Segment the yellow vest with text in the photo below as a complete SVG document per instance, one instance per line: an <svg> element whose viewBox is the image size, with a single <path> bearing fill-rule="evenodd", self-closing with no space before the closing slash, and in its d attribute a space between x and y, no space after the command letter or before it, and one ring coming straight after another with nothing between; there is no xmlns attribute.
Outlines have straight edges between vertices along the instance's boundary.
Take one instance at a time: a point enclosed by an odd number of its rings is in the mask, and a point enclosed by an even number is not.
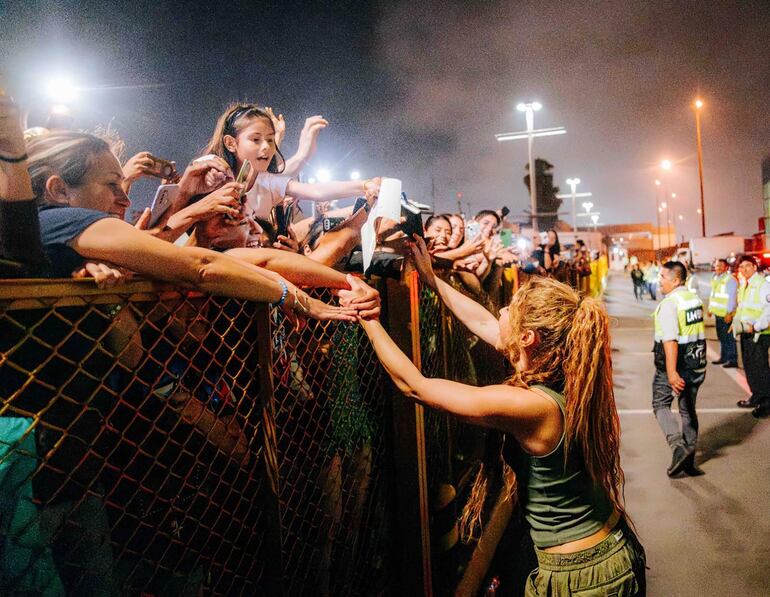
<svg viewBox="0 0 770 597"><path fill-rule="evenodd" d="M711 281L711 291L709 299L709 309L714 316L724 317L729 312L727 311L729 298L727 290L727 284L732 276L728 271L720 276L714 276Z"/></svg>
<svg viewBox="0 0 770 597"><path fill-rule="evenodd" d="M760 292L761 288L767 280L764 276L755 273L744 286L740 287L737 294L738 304L735 319L743 323L749 323L753 325L760 317L765 306L761 299ZM770 334L770 327L766 330L762 330L761 334Z"/></svg>
<svg viewBox="0 0 770 597"><path fill-rule="evenodd" d="M677 354L677 370L684 368L694 370L706 367L706 352L705 329L703 317L703 303L696 294L687 289L674 291L664 298L654 312L655 342L654 351L656 369L665 370L665 353L663 347L663 331L659 318L659 312L662 305L667 302L674 302L676 306L678 329L677 342L679 346Z"/></svg>

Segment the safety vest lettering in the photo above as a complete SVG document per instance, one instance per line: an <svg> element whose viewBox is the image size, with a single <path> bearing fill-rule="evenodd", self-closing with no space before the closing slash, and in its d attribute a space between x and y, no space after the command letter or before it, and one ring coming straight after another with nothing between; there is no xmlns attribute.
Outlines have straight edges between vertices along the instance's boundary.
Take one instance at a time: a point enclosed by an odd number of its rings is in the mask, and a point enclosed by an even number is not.
<svg viewBox="0 0 770 597"><path fill-rule="evenodd" d="M685 320L687 325L689 325L703 322L703 309L700 305L699 307L690 308L685 311Z"/></svg>

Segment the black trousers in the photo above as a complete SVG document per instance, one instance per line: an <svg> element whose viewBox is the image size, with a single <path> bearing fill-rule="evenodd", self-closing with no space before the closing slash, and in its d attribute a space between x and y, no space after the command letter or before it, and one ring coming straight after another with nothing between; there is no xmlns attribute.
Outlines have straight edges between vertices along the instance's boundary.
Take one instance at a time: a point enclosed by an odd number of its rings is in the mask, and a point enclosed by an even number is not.
<svg viewBox="0 0 770 597"><path fill-rule="evenodd" d="M760 334L756 343L753 334L741 334L740 339L744 368L748 384L751 390L753 398L757 403L770 405L770 363L768 362L770 349L770 334Z"/></svg>
<svg viewBox="0 0 770 597"><path fill-rule="evenodd" d="M726 323L723 317L715 316L716 328L718 339L720 343L720 360L729 363L737 363L737 350L735 338L729 330L730 324Z"/></svg>

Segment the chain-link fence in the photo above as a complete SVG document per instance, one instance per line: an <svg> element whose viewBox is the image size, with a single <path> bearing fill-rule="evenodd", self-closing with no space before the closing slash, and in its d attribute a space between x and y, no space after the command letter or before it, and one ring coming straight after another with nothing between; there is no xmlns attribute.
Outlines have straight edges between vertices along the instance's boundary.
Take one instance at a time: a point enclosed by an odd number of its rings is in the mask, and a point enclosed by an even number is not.
<svg viewBox="0 0 770 597"><path fill-rule="evenodd" d="M212 297L149 283L133 283L119 290L97 291L87 282L18 282L0 284L0 593L10 595L405 595L400 571L406 557L433 557L422 584L425 594L450 592L468 555L458 543L456 522L471 472L483 452L484 432L437 412L426 410L414 458L427 464L413 467L396 444L416 430L392 415L393 390L360 326L351 323L310 321L299 330L280 311L249 302ZM390 309L383 321L393 334L410 328L409 318L419 315L414 357L426 375L476 384L498 374L495 354L480 353L480 344L443 306L430 290L411 294L412 310ZM406 512L399 486L424 486L429 506L423 516L429 540L399 526L397 518ZM397 302L380 283L385 304ZM334 298L325 290L315 294L327 302Z"/></svg>

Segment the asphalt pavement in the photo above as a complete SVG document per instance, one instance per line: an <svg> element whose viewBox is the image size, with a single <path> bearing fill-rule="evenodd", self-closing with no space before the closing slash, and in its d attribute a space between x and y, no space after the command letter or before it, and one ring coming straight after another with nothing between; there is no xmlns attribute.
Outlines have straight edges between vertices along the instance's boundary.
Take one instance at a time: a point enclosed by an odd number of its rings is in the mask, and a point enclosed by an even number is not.
<svg viewBox="0 0 770 597"><path fill-rule="evenodd" d="M651 410L653 324L651 315L657 303L647 299L640 303L634 300L630 275L622 273L612 273L605 298L612 321L612 332L615 392L622 425L622 462L626 477L625 496L628 510L647 553L649 596L770 596L770 419L756 421L749 410L736 408L736 402L749 395L742 369L727 370L709 363L719 355L713 322L708 328L709 366L697 399L700 427L696 463L702 474L671 479L665 474L672 455Z"/></svg>

